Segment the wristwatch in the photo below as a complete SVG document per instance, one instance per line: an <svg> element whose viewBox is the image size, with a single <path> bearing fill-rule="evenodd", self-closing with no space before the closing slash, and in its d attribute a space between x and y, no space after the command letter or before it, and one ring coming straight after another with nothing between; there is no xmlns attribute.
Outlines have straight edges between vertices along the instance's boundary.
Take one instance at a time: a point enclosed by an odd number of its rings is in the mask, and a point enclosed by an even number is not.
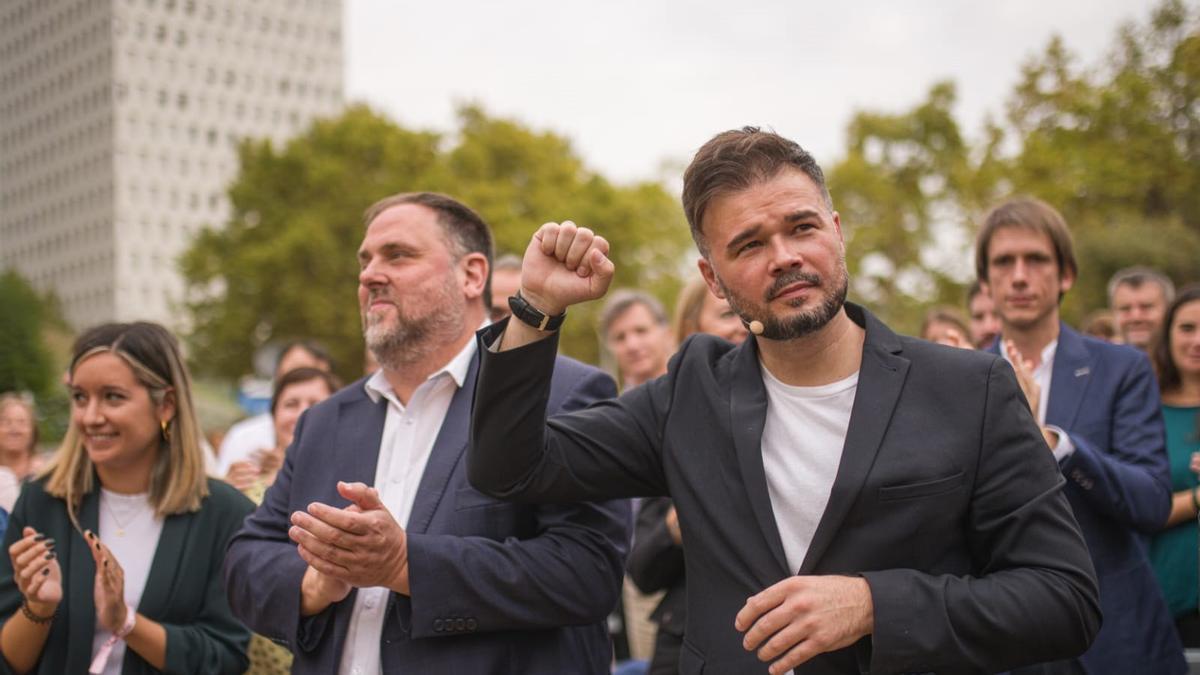
<svg viewBox="0 0 1200 675"><path fill-rule="evenodd" d="M553 331L558 329L565 319L566 312L555 316L550 316L533 307L523 298L519 291L507 300L513 316L530 326L542 331Z"/></svg>

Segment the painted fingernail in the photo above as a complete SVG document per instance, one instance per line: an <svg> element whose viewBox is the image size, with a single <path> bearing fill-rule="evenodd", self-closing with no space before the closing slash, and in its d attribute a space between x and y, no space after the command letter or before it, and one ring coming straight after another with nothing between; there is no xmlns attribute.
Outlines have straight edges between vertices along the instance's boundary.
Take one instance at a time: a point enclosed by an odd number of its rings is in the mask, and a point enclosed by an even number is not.
<svg viewBox="0 0 1200 675"><path fill-rule="evenodd" d="M39 533L33 538L35 542L38 542L43 541L47 539L47 536L45 534L41 534Z"/></svg>
<svg viewBox="0 0 1200 675"><path fill-rule="evenodd" d="M44 568L41 573L44 575L48 575L50 571L51 570L47 567L48 568Z"/></svg>
<svg viewBox="0 0 1200 675"><path fill-rule="evenodd" d="M104 560L103 563L103 565L106 569L108 565L108 560Z"/></svg>
<svg viewBox="0 0 1200 675"><path fill-rule="evenodd" d="M101 549L101 545L98 541L95 545L96 550L100 550Z"/></svg>
<svg viewBox="0 0 1200 675"><path fill-rule="evenodd" d="M44 555L44 559L46 560L50 560L54 558L55 554L53 552L49 552Z"/></svg>

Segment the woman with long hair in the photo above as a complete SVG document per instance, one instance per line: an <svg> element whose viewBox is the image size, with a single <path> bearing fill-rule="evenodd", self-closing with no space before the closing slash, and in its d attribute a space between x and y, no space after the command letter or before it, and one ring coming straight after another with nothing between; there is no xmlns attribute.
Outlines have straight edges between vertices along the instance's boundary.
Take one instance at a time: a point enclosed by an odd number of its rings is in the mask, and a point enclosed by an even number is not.
<svg viewBox="0 0 1200 675"><path fill-rule="evenodd" d="M1200 592L1200 530L1197 519L1200 515L1200 484L1192 467L1193 456L1200 451L1200 286L1192 286L1181 290L1166 312L1162 328L1153 345L1151 354L1159 380L1173 493L1172 508L1165 527L1151 542L1150 558L1185 647L1200 648Z"/></svg>
<svg viewBox="0 0 1200 675"><path fill-rule="evenodd" d="M246 667L247 630L231 615L222 584L222 564L226 545L252 506L249 500L221 481L207 478L189 378L173 335L155 323L105 324L87 331L76 341L68 373L72 406L71 425L53 462L23 491L14 508L5 542L9 555L0 560L0 617L8 617L0 631L0 650L9 668L18 673L241 673Z"/></svg>

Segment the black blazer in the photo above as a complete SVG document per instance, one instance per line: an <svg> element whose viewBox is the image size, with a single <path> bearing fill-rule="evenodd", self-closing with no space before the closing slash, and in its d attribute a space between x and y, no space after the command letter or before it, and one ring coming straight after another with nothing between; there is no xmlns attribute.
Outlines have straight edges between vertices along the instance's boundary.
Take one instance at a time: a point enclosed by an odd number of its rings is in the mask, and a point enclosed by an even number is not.
<svg viewBox="0 0 1200 675"><path fill-rule="evenodd" d="M226 545L254 504L225 482L208 479L209 494L198 512L166 517L137 612L163 625L167 633L166 672L181 675L242 673L248 666L246 651L251 633L233 616L226 600L221 572ZM19 539L26 524L57 540L56 549L63 572L64 595L35 672L50 675L86 673L93 656L91 652L96 620L93 591L95 565L86 540L71 525L64 502L44 492L44 480L26 484L15 506L4 542L5 552L0 558L0 617L6 619L18 611L23 599L14 581L12 563L6 549ZM98 530L99 490L84 495L78 516L82 529ZM132 650L126 650L122 674L159 673ZM10 672L6 662L0 658L0 672Z"/></svg>
<svg viewBox="0 0 1200 675"><path fill-rule="evenodd" d="M1096 579L1085 545L1063 494L1063 480L1006 362L995 356L899 337L862 308L848 304L845 311L867 330L859 381L838 475L799 574L860 574L871 584L875 633L844 650L822 655L797 670L802 673L901 672L996 672L1021 664L1075 656L1087 647L1100 625ZM543 405L557 341L549 338L517 350L485 354L476 394L469 464L471 483L487 493L526 502L667 495L674 499L685 542L688 618L680 669L685 673L763 673L767 667L743 647L733 619L750 596L798 571L788 568L766 485L760 444L768 404L753 337L738 347L708 336L694 336L679 349L666 376L579 412L546 418ZM481 331L481 342L491 344L503 325Z"/></svg>
<svg viewBox="0 0 1200 675"><path fill-rule="evenodd" d="M672 501L664 496L643 501L638 511L635 527L635 533L627 567L629 575L640 591L649 594L665 590L663 598L649 617L658 624L658 630L679 637L684 635L686 612L686 579L683 548L671 538L664 519L672 506Z"/></svg>

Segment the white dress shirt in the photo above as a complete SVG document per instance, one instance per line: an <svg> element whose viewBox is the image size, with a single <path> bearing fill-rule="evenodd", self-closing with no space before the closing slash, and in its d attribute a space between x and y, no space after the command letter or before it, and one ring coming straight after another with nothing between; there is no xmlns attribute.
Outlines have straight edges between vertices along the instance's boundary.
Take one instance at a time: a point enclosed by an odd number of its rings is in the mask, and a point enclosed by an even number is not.
<svg viewBox="0 0 1200 675"><path fill-rule="evenodd" d="M472 338L451 361L432 375L416 389L407 405L401 403L380 369L363 384L367 394L375 404L381 399L387 400L388 404L377 464L374 484L384 505L400 525L407 528L417 490L428 460L454 395L462 386L476 351L476 342ZM391 590L381 587L358 589L339 669L340 675L378 675L381 671L381 637Z"/></svg>
<svg viewBox="0 0 1200 675"><path fill-rule="evenodd" d="M1052 450L1055 459L1060 463L1070 456L1074 451L1073 444L1065 431L1055 425L1046 425L1046 416L1051 387L1054 361L1057 345L1057 339L1048 344L1042 351L1039 365L1034 368L1032 376L1040 391L1038 410L1034 412L1039 425L1048 428L1057 434L1058 442ZM1011 363L1007 350L1002 348L1001 351L1005 359Z"/></svg>

